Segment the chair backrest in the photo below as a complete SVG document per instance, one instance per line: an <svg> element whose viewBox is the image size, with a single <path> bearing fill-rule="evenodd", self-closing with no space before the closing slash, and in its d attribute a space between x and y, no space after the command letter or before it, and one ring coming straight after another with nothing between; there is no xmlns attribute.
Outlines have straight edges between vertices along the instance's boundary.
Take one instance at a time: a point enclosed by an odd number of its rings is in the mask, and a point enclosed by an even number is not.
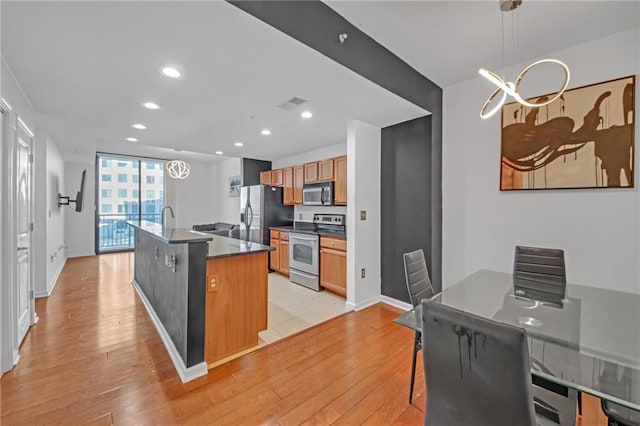
<svg viewBox="0 0 640 426"><path fill-rule="evenodd" d="M520 328L475 316L433 301L425 300L422 304L423 359L427 390L425 425L432 426L491 426L500 425L523 426L535 426L535 414L528 348L525 330Z"/></svg>
<svg viewBox="0 0 640 426"><path fill-rule="evenodd" d="M525 296L534 298L547 296L553 299L561 299L565 296L566 288L566 275L564 255L563 250L556 249L516 246L514 258L514 268L513 272L516 295L518 290Z"/></svg>
<svg viewBox="0 0 640 426"><path fill-rule="evenodd" d="M410 300L413 306L418 306L423 298L431 298L435 293L432 286L427 268L423 250L420 249L403 254L403 258L405 273L405 278Z"/></svg>

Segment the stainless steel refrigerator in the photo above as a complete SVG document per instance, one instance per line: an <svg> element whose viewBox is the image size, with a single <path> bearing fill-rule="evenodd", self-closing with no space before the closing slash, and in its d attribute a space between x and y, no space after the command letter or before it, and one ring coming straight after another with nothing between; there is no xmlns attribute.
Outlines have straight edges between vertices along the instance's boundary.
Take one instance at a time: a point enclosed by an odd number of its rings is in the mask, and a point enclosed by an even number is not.
<svg viewBox="0 0 640 426"><path fill-rule="evenodd" d="M269 227L274 226L292 225L294 214L294 206L283 206L283 188L260 185L242 187L240 194L240 239L251 241L267 245L270 243L269 231Z"/></svg>

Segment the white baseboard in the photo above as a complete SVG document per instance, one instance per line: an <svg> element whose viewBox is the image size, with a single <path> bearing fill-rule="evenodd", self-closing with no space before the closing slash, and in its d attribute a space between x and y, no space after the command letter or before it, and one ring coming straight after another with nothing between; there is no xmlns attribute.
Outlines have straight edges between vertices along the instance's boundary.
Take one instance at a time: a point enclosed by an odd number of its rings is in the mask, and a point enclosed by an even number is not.
<svg viewBox="0 0 640 426"><path fill-rule="evenodd" d="M65 257L63 261L51 280L47 285L48 291L46 292L36 292L35 294L35 298L39 298L50 297L57 283L59 277L66 264L67 257Z"/></svg>
<svg viewBox="0 0 640 426"><path fill-rule="evenodd" d="M373 305L381 301L379 296L376 296L371 298L364 301L358 303L354 305L354 310L358 311L364 309Z"/></svg>
<svg viewBox="0 0 640 426"><path fill-rule="evenodd" d="M186 367L179 353L155 311L136 281L132 280L132 286L142 301L154 324L166 348L180 378L183 383L187 382L208 374L208 367L206 362L202 362L191 367Z"/></svg>
<svg viewBox="0 0 640 426"><path fill-rule="evenodd" d="M406 311L413 309L413 307L411 304L392 298L387 296L381 295L381 302L385 303L389 305L393 306Z"/></svg>

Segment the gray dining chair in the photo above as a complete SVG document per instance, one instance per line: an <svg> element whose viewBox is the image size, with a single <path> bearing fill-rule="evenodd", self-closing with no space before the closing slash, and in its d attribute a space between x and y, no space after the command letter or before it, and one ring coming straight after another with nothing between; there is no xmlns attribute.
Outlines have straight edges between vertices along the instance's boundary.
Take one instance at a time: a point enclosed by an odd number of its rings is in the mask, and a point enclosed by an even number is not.
<svg viewBox="0 0 640 426"><path fill-rule="evenodd" d="M535 247L516 246L514 257L513 275L516 294L532 298L558 303L565 297L566 289L566 276L564 251L560 249L541 248Z"/></svg>
<svg viewBox="0 0 640 426"><path fill-rule="evenodd" d="M619 396L627 396L627 400L632 400L635 392L637 393L637 389L632 385L632 381L630 377L631 369L625 368L621 370L616 364L605 362L598 379L601 388L612 394ZM601 407L608 420L608 426L640 426L640 412L625 407L618 404L603 400L601 402Z"/></svg>
<svg viewBox="0 0 640 426"><path fill-rule="evenodd" d="M515 294L561 306L566 294L566 271L564 251L559 249L519 246L515 246L513 273ZM582 416L582 394L580 391L577 398L578 412Z"/></svg>
<svg viewBox="0 0 640 426"><path fill-rule="evenodd" d="M422 330L424 338L429 344L423 348L423 361L427 392L424 424L428 426L468 426L493 426L497 425L526 426L562 424L536 414L541 403L534 403L534 390L530 371L531 367L528 348L526 331L521 328L479 317L430 300L423 300L422 305ZM552 411L552 407L544 406L546 410Z"/></svg>
<svg viewBox="0 0 640 426"><path fill-rule="evenodd" d="M433 289L429 275L423 250L419 249L414 251L403 254L403 259L407 289L411 303L414 307L418 306L423 299L432 297L436 294ZM412 363L409 399L409 403L412 404L412 399L415 380L415 374L417 354L422 348L422 340L420 331L415 331L414 335L414 339Z"/></svg>

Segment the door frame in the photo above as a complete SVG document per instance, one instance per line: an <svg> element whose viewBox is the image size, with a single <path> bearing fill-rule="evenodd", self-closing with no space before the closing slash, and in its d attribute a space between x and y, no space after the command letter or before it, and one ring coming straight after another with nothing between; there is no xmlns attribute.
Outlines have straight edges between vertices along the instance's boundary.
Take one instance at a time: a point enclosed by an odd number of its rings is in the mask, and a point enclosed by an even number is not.
<svg viewBox="0 0 640 426"><path fill-rule="evenodd" d="M17 275L16 226L16 219L14 215L16 203L16 150L18 126L31 138L31 155L33 152L34 134L19 116L15 113L7 100L1 97L0 102L0 108L2 123L0 151L0 182L0 208L5 216L0 223L0 253L2 253L0 264L0 282L11 284L0 286L0 375L9 370L19 362L18 324L16 279ZM35 324L38 318L35 314L33 292L30 299L31 325ZM33 274L35 265L32 257L31 264L30 290L33 291ZM33 214L33 191L31 191L29 200ZM33 166L30 170L32 185L33 183ZM33 235L31 231L30 236L32 249L33 247Z"/></svg>

